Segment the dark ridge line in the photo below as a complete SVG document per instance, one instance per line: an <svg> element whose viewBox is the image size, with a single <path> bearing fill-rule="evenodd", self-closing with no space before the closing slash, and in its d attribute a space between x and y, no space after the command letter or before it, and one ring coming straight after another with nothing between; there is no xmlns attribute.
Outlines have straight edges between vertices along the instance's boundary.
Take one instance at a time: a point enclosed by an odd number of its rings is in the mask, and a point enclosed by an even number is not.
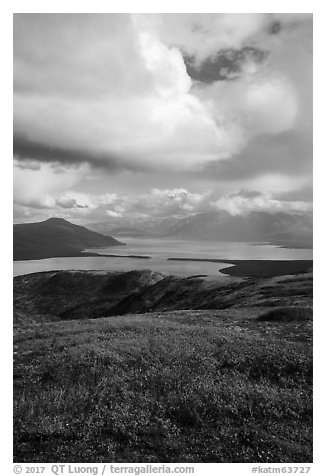
<svg viewBox="0 0 326 476"><path fill-rule="evenodd" d="M268 260L264 259L260 260L259 259L251 260L238 259L234 260L228 259L224 259L202 258L191 258L175 257L171 257L166 260L183 261L188 261L211 262L231 264L237 265L238 264L264 263L293 263L312 264L313 260Z"/></svg>
<svg viewBox="0 0 326 476"><path fill-rule="evenodd" d="M39 258L17 259L13 259L13 261L36 261L46 259L59 258L82 257L118 257L125 258L150 259L153 257L145 255L144 256L138 255L124 255L106 254L94 253L90 252L78 251L74 251L67 254L53 255L45 257Z"/></svg>
<svg viewBox="0 0 326 476"><path fill-rule="evenodd" d="M125 255L107 254L97 254L97 256L110 257L130 258L135 258L140 259L144 258L145 259L149 259L153 258L151 256L143 255Z"/></svg>
<svg viewBox="0 0 326 476"><path fill-rule="evenodd" d="M312 272L313 260L237 260L223 259L176 258L169 258L169 260L180 261L189 261L221 263L232 265L226 268L218 269L220 273L235 277L251 277L260 278L273 277L298 274Z"/></svg>

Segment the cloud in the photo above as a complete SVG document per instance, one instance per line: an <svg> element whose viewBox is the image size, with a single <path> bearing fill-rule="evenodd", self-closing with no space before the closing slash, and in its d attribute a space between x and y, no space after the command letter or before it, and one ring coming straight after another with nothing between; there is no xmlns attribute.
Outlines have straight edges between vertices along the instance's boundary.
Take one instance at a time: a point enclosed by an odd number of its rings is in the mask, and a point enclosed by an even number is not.
<svg viewBox="0 0 326 476"><path fill-rule="evenodd" d="M107 193L99 195L82 193L80 192L76 192L71 190L71 191L66 192L64 196L59 198L58 201L59 202L63 200L71 200L78 204L80 208L96 209L100 207L105 207L109 206L113 204L117 201L118 197L115 193Z"/></svg>
<svg viewBox="0 0 326 476"><path fill-rule="evenodd" d="M19 204L36 208L54 208L56 204L55 196L65 191L78 183L81 177L75 170L65 171L53 167L49 164L43 164L38 168L28 168L14 167L14 202Z"/></svg>
<svg viewBox="0 0 326 476"><path fill-rule="evenodd" d="M239 49L223 49L217 52L215 57L206 59L199 63L191 56L184 55L184 58L188 74L194 80L203 83L210 84L217 81L224 81L227 79L234 79L240 77L244 72L249 73L255 72L261 62L265 61L268 55L267 52L257 47L243 47Z"/></svg>
<svg viewBox="0 0 326 476"><path fill-rule="evenodd" d="M51 98L91 102L105 99L108 95L124 97L127 93L131 96L142 94L145 89L152 87L152 78L143 67L136 44L137 40L132 23L132 16L121 14L49 14L14 14L14 88L16 93L22 96L35 96L45 100Z"/></svg>
<svg viewBox="0 0 326 476"><path fill-rule="evenodd" d="M183 218L196 214L211 211L223 211L233 215L246 215L254 211L261 211L269 213L285 212L291 214L304 214L312 212L311 202L288 197L281 198L270 193L265 193L255 190L242 190L220 196L217 190L211 190L199 192L193 192L184 188L164 189L154 188L139 195L110 193L98 194L88 194L71 190L62 192L58 182L58 187L52 189L52 194L48 193L41 194L36 197L32 194L26 194L16 200L16 207L21 215L23 206L33 207L40 212L43 210L43 218L54 215L86 223L92 221L100 221L104 222L110 219L117 220L119 224L130 226L148 220L160 221L166 218ZM44 177L44 170L41 177Z"/></svg>
<svg viewBox="0 0 326 476"><path fill-rule="evenodd" d="M295 90L291 82L284 76L261 72L260 74L250 75L244 75L236 81L218 81L208 86L196 88L196 92L206 106L217 125L222 131L227 133L229 141L228 146L228 154L225 158L241 153L254 138L264 135L274 136L285 131L292 129L295 123L297 112L297 103Z"/></svg>
<svg viewBox="0 0 326 476"><path fill-rule="evenodd" d="M19 216L25 216L29 208L39 217L43 213L62 213L83 220L133 216L152 217L180 216L216 209L216 203L237 213L260 206L271 211L279 206L291 209L306 201L306 193L300 192L312 182L312 15L301 14L14 14L14 109L15 209ZM263 196L232 196L233 192L244 188L264 192ZM111 202L104 198L106 190L115 195Z"/></svg>
<svg viewBox="0 0 326 476"><path fill-rule="evenodd" d="M106 210L106 212L107 216L117 218L119 218L123 216L121 212L119 212L112 210Z"/></svg>
<svg viewBox="0 0 326 476"><path fill-rule="evenodd" d="M118 161L122 167L157 167L188 168L218 155L220 148L216 141L215 125L198 99L190 93L191 81L187 73L181 53L176 49L165 46L142 20L125 15L67 15L15 15L15 69L14 128L21 159L27 156L39 160L60 160L67 163L85 161L97 166L108 162L111 167ZM31 157L34 148L35 157Z"/></svg>
<svg viewBox="0 0 326 476"><path fill-rule="evenodd" d="M213 14L207 13L203 14L187 13L189 14L165 15L155 16L156 23L162 39L171 45L176 45L187 52L187 54L194 56L199 63L210 57L215 56L220 49L235 48L241 48L246 41L262 30L266 28L270 20L268 15L259 13L247 14Z"/></svg>
<svg viewBox="0 0 326 476"><path fill-rule="evenodd" d="M228 195L220 198L216 201L211 203L212 207L217 210L225 211L234 216L237 215L245 215L254 212L261 211L271 213L283 212L290 213L306 213L312 211L312 204L302 201L283 201L274 199L268 194L253 192L240 191L240 192Z"/></svg>
<svg viewBox="0 0 326 476"><path fill-rule="evenodd" d="M135 201L130 201L129 210L132 211L142 211L152 216L158 216L165 217L170 215L183 216L198 212L205 203L207 203L207 198L211 192L193 193L184 188L174 189L162 189L154 188L148 193L141 194Z"/></svg>
<svg viewBox="0 0 326 476"><path fill-rule="evenodd" d="M128 168L128 165L124 165L121 160L108 154L101 156L95 154L81 149L75 149L53 146L28 139L24 137L14 135L13 148L14 157L16 160L16 165L22 168L39 168L40 164L36 162L65 164L69 166L74 165L80 166L79 165L87 163L91 163L93 167L105 168L107 169L114 170Z"/></svg>
<svg viewBox="0 0 326 476"><path fill-rule="evenodd" d="M312 20L312 14L292 13L287 14L261 13L214 13L188 13L184 14L170 14L166 15L154 14L147 15L153 19L162 41L171 46L177 46L193 58L198 66L206 60L217 57L220 50L239 50L245 46L257 46L269 49L279 42L276 34L283 35L284 31L288 32L309 27Z"/></svg>
<svg viewBox="0 0 326 476"><path fill-rule="evenodd" d="M266 29L273 19L267 14L246 14L118 15L16 14L14 32L15 61L14 128L16 138L16 149L20 157L45 161L57 160L67 164L85 162L110 168L130 168L190 170L218 160L232 157L246 147L251 138L264 133L274 134L291 129L296 118L298 106L295 86L292 78L279 68L275 70L270 66L277 63L273 55L267 64L250 67L253 63L249 59L236 80L216 82L210 85L194 85L188 74L182 52L194 54L199 61L225 48L241 48L243 44L255 44L255 37L273 52L283 48L283 42L270 42Z"/></svg>
<svg viewBox="0 0 326 476"><path fill-rule="evenodd" d="M220 180L225 181L246 180L251 179L268 174L276 174L292 178L305 177L311 180L312 172L312 138L308 135L300 133L300 131L286 131L272 136L264 134L255 138L242 150L233 156L232 160L224 160L209 164L205 167L207 176L213 176Z"/></svg>

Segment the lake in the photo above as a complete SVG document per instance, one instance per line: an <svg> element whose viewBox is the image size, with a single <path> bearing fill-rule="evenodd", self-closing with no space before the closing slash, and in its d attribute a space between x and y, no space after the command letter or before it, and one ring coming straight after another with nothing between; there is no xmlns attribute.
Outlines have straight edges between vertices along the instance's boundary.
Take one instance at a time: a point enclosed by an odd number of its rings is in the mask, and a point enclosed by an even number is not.
<svg viewBox="0 0 326 476"><path fill-rule="evenodd" d="M14 269L14 276L43 271L60 270L85 270L128 271L136 269L152 269L163 273L187 276L201 274L225 276L218 271L231 265L220 263L172 261L166 261L171 257L216 259L246 259L301 260L312 259L313 249L288 249L265 244L247 243L196 241L132 238L120 238L127 245L112 247L87 250L102 254L122 255L127 257L75 257L53 258L39 260L15 261L13 265ZM145 256L137 258L128 257L128 255ZM150 260L144 257L151 256Z"/></svg>

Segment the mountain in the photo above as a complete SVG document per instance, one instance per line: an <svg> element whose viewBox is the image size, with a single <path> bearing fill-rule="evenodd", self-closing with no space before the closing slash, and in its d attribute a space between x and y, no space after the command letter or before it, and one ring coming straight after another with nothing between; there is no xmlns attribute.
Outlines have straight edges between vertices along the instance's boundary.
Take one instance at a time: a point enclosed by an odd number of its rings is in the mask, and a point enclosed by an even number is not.
<svg viewBox="0 0 326 476"><path fill-rule="evenodd" d="M141 223L139 227L133 223L129 224L126 220L126 223L113 223L109 221L107 222L89 223L85 225L87 229L100 233L104 235L116 236L139 237L151 237L156 234L141 225Z"/></svg>
<svg viewBox="0 0 326 476"><path fill-rule="evenodd" d="M131 227L119 227L111 230L110 234L114 236L129 237L136 237L134 238L141 237L145 238L147 237L149 238L155 236L157 236L150 232L149 231Z"/></svg>
<svg viewBox="0 0 326 476"><path fill-rule="evenodd" d="M147 238L158 237L180 221L180 218L168 217L163 219L160 217L152 217L145 219L136 219L119 217L115 218L110 217L104 222L95 222L84 225L89 229L105 235L118 236L141 237Z"/></svg>
<svg viewBox="0 0 326 476"><path fill-rule="evenodd" d="M195 215L182 219L163 234L164 237L194 240L225 241L232 241L267 242L281 246L299 248L303 247L312 248L312 215L278 213L256 212L252 212L244 216L233 216L225 212L209 212Z"/></svg>
<svg viewBox="0 0 326 476"><path fill-rule="evenodd" d="M312 214L293 213L293 214L283 212L273 213L255 211L247 214L234 216L226 212L220 211L196 214L185 218L168 217L164 219L150 219L137 222L120 219L114 223L110 221L99 223L92 223L85 225L90 229L105 235L118 236L125 236L143 238L168 238L188 240L246 242L265 242L284 247L295 248L312 248Z"/></svg>
<svg viewBox="0 0 326 476"><path fill-rule="evenodd" d="M14 260L22 260L41 259L54 257L83 256L87 256L82 250L89 248L124 245L110 236L105 236L87 229L81 226L73 224L61 218L51 218L45 221L36 223L18 224L13 227L13 238Z"/></svg>

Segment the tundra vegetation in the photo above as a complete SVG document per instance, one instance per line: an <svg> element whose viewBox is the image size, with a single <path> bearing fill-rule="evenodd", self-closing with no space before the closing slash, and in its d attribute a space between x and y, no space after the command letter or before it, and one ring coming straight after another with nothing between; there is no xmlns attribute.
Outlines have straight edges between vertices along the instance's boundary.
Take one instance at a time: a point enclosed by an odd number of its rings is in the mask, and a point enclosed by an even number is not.
<svg viewBox="0 0 326 476"><path fill-rule="evenodd" d="M223 284L200 277L189 279L173 278L147 272L122 273L52 272L14 278L14 459L20 462L269 462L312 462L312 274L307 274L275 278L233 279Z"/></svg>

